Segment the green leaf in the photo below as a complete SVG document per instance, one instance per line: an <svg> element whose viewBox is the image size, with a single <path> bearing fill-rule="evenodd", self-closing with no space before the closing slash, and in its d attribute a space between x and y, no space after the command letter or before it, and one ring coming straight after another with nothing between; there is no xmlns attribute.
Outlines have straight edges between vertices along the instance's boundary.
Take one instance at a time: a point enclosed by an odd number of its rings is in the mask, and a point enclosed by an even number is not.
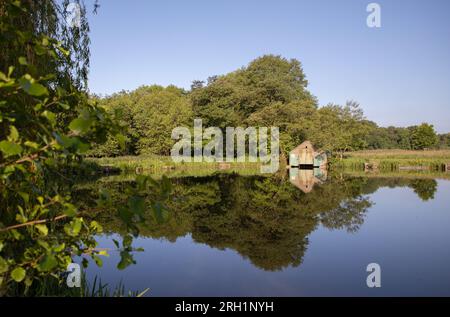
<svg viewBox="0 0 450 317"><path fill-rule="evenodd" d="M56 124L56 117L55 113L51 112L52 111L45 110L42 114L42 116L46 118L53 126Z"/></svg>
<svg viewBox="0 0 450 317"><path fill-rule="evenodd" d="M39 266L38 267L40 271L46 272L50 271L58 265L57 261L54 255L50 253L49 253L39 262Z"/></svg>
<svg viewBox="0 0 450 317"><path fill-rule="evenodd" d="M50 246L49 245L46 241L39 239L38 238L37 242L40 246L47 250L47 251L50 250Z"/></svg>
<svg viewBox="0 0 450 317"><path fill-rule="evenodd" d="M18 140L19 136L18 130L17 130L15 126L10 126L10 132L9 139L10 141L15 142Z"/></svg>
<svg viewBox="0 0 450 317"><path fill-rule="evenodd" d="M34 149L36 149L40 146L36 143L31 141L27 141L23 144L26 146Z"/></svg>
<svg viewBox="0 0 450 317"><path fill-rule="evenodd" d="M22 147L18 144L9 141L5 141L5 140L0 142L0 149L4 154L5 158L6 157L17 155L21 153L22 151Z"/></svg>
<svg viewBox="0 0 450 317"><path fill-rule="evenodd" d="M63 244L58 245L54 247L53 246L53 251L57 253L62 252L65 248L65 243L61 243Z"/></svg>
<svg viewBox="0 0 450 317"><path fill-rule="evenodd" d="M19 64L24 65L24 66L28 65L28 63L25 57L22 56L18 58Z"/></svg>
<svg viewBox="0 0 450 317"><path fill-rule="evenodd" d="M19 83L21 87L24 91L30 95L35 96L37 96L48 95L48 91L46 87L40 84L24 78L19 79Z"/></svg>
<svg viewBox="0 0 450 317"><path fill-rule="evenodd" d="M3 174L7 175L12 173L17 169L15 168L19 166L10 165L10 166L5 167L4 172L3 170Z"/></svg>
<svg viewBox="0 0 450 317"><path fill-rule="evenodd" d="M126 251L121 251L123 252L120 252L121 259L117 266L118 269L121 270L125 269L127 267L132 264L135 264L135 262L132 256L133 255Z"/></svg>
<svg viewBox="0 0 450 317"><path fill-rule="evenodd" d="M90 226L91 229L96 231L98 233L102 232L103 230L102 226L96 221L91 221Z"/></svg>
<svg viewBox="0 0 450 317"><path fill-rule="evenodd" d="M22 240L24 237L18 230L14 229L10 231L10 232L15 240Z"/></svg>
<svg viewBox="0 0 450 317"><path fill-rule="evenodd" d="M70 122L69 127L73 132L78 133L84 133L88 131L92 123L92 120L90 119L81 118L77 118L73 120Z"/></svg>
<svg viewBox="0 0 450 317"><path fill-rule="evenodd" d="M8 266L9 268L7 261L1 257L0 258L0 274L4 273L8 271Z"/></svg>
<svg viewBox="0 0 450 317"><path fill-rule="evenodd" d="M64 147L67 148L71 147L76 141L74 138L71 138L67 136L63 135L55 134L56 139L58 143L59 144Z"/></svg>
<svg viewBox="0 0 450 317"><path fill-rule="evenodd" d="M24 192L19 192L17 193L21 196L25 203L28 203L29 201L29 194Z"/></svg>
<svg viewBox="0 0 450 317"><path fill-rule="evenodd" d="M11 77L12 74L15 68L13 67L15 66L9 66L8 69L8 75L7 76L8 78Z"/></svg>
<svg viewBox="0 0 450 317"><path fill-rule="evenodd" d="M98 256L96 254L92 254L92 258L93 258L98 267L102 267L103 263L102 259Z"/></svg>
<svg viewBox="0 0 450 317"><path fill-rule="evenodd" d="M77 212L77 211L76 207L73 204L67 203L63 206L65 207L64 212L64 214L68 216L68 217L72 217L76 216Z"/></svg>
<svg viewBox="0 0 450 317"><path fill-rule="evenodd" d="M24 284L28 287L30 287L32 285L33 281L33 279L29 277L27 277L24 282L26 283Z"/></svg>
<svg viewBox="0 0 450 317"><path fill-rule="evenodd" d="M26 270L21 267L17 267L11 272L11 276L15 282L20 282L24 279L26 275Z"/></svg>
<svg viewBox="0 0 450 317"><path fill-rule="evenodd" d="M82 223L82 218L75 218L69 223L64 226L64 229L67 234L74 237L78 235L81 229Z"/></svg>
<svg viewBox="0 0 450 317"><path fill-rule="evenodd" d="M44 224L36 224L35 226L42 235L46 236L48 233L48 229L46 225Z"/></svg>
<svg viewBox="0 0 450 317"><path fill-rule="evenodd" d="M58 105L65 110L69 110L70 109L70 105L62 102L58 102Z"/></svg>
<svg viewBox="0 0 450 317"><path fill-rule="evenodd" d="M5 81L5 82L9 80L8 79L6 75L2 72L0 70L0 80Z"/></svg>

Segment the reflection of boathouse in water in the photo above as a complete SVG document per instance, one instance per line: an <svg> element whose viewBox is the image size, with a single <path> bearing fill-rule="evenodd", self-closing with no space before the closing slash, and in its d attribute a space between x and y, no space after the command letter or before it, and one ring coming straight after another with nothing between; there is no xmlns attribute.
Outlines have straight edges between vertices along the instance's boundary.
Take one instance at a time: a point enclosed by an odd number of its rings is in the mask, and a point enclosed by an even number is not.
<svg viewBox="0 0 450 317"><path fill-rule="evenodd" d="M289 159L289 174L290 182L301 190L306 193L310 192L313 188L315 184L319 184L325 181L327 177L327 157L326 153L321 151L317 152L309 141L305 141L290 152Z"/></svg>

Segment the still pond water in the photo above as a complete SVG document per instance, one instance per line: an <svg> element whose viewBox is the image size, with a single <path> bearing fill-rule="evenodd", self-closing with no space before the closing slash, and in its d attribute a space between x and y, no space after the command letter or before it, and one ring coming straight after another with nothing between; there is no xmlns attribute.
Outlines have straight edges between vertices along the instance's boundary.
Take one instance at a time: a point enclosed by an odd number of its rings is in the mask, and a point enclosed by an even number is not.
<svg viewBox="0 0 450 317"><path fill-rule="evenodd" d="M113 219L102 219L106 234L98 238L101 247L113 249L101 268L91 264L86 273L91 282L95 275L111 287L123 282L126 289L140 291L149 288L147 296L345 296L371 296L450 295L450 180L424 177L332 177L305 193L293 180L292 173L282 177L240 176L232 174L223 174L201 177L172 178L174 197L169 204L170 216L166 222L160 223L149 220L149 224L132 243L136 247L142 247L146 251L134 253L136 263L121 271L115 268L120 259L111 238L120 239L121 229ZM366 266L373 262L381 265L381 288L368 288ZM120 190L119 182L103 180L99 181L113 189Z"/></svg>

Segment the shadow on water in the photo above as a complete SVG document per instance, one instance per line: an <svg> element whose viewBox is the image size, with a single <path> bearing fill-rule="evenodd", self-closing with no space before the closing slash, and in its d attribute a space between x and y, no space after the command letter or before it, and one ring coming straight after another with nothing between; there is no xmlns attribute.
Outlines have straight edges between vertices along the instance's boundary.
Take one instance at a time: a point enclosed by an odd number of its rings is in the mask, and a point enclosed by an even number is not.
<svg viewBox="0 0 450 317"><path fill-rule="evenodd" d="M281 176L241 176L235 173L209 175L197 177L191 176L172 178L173 194L168 206L170 215L166 222L160 223L150 214L146 215L145 224L140 229L140 237L163 239L174 242L179 238L190 234L194 242L205 244L213 248L235 250L243 257L250 260L253 265L266 271L276 271L290 266L295 267L301 264L308 246L308 237L320 225L326 228L345 230L352 233L357 232L364 222L365 216L372 203L368 195L375 192L382 187L410 187L423 201L432 200L437 189L437 180L416 178L348 176L344 174L333 174L327 175L325 171L315 169L306 171L292 170ZM99 187L106 188L111 194L111 199L119 199L124 195L123 190L124 181L115 181L105 178L98 181L77 186L74 193L82 204L89 205L94 198L91 194L97 192ZM124 234L125 230L115 214L103 212L92 216L101 223L107 233Z"/></svg>

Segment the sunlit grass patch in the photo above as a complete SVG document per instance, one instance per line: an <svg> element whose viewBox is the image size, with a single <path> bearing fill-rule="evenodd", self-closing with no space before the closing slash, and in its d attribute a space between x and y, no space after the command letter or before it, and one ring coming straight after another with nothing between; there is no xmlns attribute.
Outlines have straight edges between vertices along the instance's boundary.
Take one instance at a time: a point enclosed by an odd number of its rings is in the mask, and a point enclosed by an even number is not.
<svg viewBox="0 0 450 317"><path fill-rule="evenodd" d="M420 151L406 150L369 150L350 152L346 154L343 160L335 159L332 166L342 168L364 168L365 164L368 163L377 167L378 169L393 170L412 167L419 167L428 168L431 170L441 170L445 171L447 165L450 165L450 150L424 150Z"/></svg>

